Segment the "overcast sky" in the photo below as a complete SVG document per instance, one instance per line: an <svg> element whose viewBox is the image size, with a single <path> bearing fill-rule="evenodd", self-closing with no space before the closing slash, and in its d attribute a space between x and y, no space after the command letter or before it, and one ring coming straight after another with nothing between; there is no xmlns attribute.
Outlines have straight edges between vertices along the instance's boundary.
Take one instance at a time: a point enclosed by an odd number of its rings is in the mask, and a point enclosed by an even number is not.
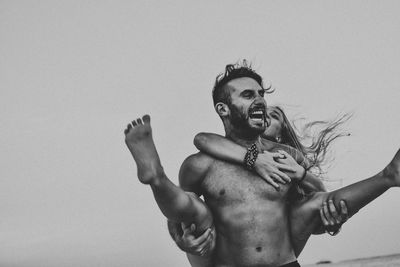
<svg viewBox="0 0 400 267"><path fill-rule="evenodd" d="M169 238L164 217L158 209L149 188L139 183L136 176L136 167L124 143L123 130L129 121L146 113L151 114L155 140L165 170L176 184L180 165L187 155L196 152L191 140L198 131L223 133L222 124L212 107L211 90L216 75L224 70L225 65L244 58L250 60L257 71L276 88L276 93L267 96L267 103L283 105L290 118L329 119L345 112L354 112L354 117L344 126L353 135L337 142L333 148L335 160L328 173L329 179L343 179L343 186L375 174L387 164L400 146L400 49L400 1L190 1L2 1L0 9L0 266L83 266L189 266L185 256ZM400 192L397 188L390 190L351 219L337 237L321 236L311 238L299 259L301 263L311 263L324 259L336 260L399 253Z"/></svg>

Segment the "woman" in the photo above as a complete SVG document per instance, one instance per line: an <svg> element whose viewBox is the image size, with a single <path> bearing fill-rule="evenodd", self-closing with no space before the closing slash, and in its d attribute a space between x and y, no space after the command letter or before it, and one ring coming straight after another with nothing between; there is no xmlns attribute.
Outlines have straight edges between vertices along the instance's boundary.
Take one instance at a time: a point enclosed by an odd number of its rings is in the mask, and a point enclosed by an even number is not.
<svg viewBox="0 0 400 267"><path fill-rule="evenodd" d="M291 193L290 204L291 208L290 215L292 243L296 256L300 254L311 234L322 233L324 225L328 227L347 219L347 208L344 201L340 201L342 214L337 215L334 206L335 201L337 205L341 199L345 200L350 209L350 215L352 215L365 205L387 190L391 186L399 185L392 178L382 172L371 178L331 193L326 192L320 180L314 175L306 174L311 170L317 174L321 174L321 165L324 161L327 149L331 142L342 135L335 133L335 128L347 120L345 116L331 123L316 122L308 125L322 124L326 127L308 147L302 145L281 108L277 107L268 108L270 124L262 136L263 147L276 147L276 142L281 144L282 151L277 151L283 155L283 158L267 152L259 154L254 166L254 170L269 183L278 189L280 183L286 183L292 179L296 184L295 189ZM219 159L235 163L242 164L247 152L246 149L219 135L206 133L196 135L194 143L199 150ZM211 243L210 235L205 234L196 239L191 234L192 228L185 228L183 236L175 234L174 238L180 248L188 252L200 254L207 252ZM287 177L281 170L286 170L291 177ZM321 212L321 221L317 214ZM276 163L271 158L275 156Z"/></svg>

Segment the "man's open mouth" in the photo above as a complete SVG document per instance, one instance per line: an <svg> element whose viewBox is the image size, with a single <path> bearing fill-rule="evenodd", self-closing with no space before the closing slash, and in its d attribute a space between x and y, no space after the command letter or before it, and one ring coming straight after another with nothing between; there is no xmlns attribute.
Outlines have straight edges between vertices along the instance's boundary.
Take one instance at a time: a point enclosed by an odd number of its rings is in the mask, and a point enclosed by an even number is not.
<svg viewBox="0 0 400 267"><path fill-rule="evenodd" d="M263 122L265 121L265 111L261 109L253 109L249 114L249 118L254 121Z"/></svg>

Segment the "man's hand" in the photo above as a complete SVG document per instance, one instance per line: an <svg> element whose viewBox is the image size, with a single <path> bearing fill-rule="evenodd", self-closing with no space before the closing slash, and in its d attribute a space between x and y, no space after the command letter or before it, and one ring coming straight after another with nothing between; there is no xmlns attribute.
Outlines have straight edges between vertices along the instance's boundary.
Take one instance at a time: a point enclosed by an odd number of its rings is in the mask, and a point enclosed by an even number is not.
<svg viewBox="0 0 400 267"><path fill-rule="evenodd" d="M213 238L215 238L215 231L210 228L206 230L203 234L196 238L194 235L196 229L196 225L192 224L188 226L184 226L182 223L183 233L182 237L178 237L175 241L179 248L184 251L191 254L199 256L204 256L208 254L212 245Z"/></svg>
<svg viewBox="0 0 400 267"><path fill-rule="evenodd" d="M341 200L340 203L340 212L338 212L334 204L333 200L328 200L327 202L325 201L320 209L320 213L321 219L326 230L330 235L335 235L339 232L342 225L344 223L348 220L349 216L348 215L348 210L345 201Z"/></svg>
<svg viewBox="0 0 400 267"><path fill-rule="evenodd" d="M289 183L291 180L289 176L282 171L290 172L289 173L295 172L295 169L290 165L285 162L280 162L279 159L283 159L285 157L284 154L277 152L272 152L265 151L259 153L256 161L255 162L254 169L259 176L267 182L277 189L280 187L278 183L283 184Z"/></svg>

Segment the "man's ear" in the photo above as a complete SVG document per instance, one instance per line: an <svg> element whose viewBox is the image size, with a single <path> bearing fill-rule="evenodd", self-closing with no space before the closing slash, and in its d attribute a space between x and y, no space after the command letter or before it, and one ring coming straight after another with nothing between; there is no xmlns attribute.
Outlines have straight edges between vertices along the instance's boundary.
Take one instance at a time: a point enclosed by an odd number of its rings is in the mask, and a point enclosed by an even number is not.
<svg viewBox="0 0 400 267"><path fill-rule="evenodd" d="M215 106L215 109L218 114L220 117L224 117L228 116L230 111L228 105L226 105L226 104L222 102L218 102Z"/></svg>

